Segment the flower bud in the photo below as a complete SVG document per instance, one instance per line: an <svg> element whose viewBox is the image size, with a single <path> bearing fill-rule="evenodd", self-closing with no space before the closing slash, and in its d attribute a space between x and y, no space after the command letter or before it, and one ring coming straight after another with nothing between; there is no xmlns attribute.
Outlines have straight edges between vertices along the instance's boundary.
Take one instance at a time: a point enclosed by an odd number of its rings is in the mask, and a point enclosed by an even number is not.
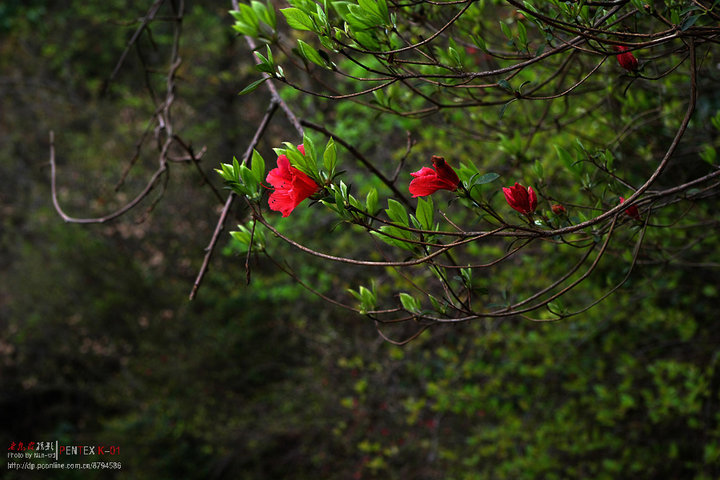
<svg viewBox="0 0 720 480"><path fill-rule="evenodd" d="M558 216L567 215L567 211L563 205L559 204L553 204L551 207L552 213Z"/></svg>
<svg viewBox="0 0 720 480"><path fill-rule="evenodd" d="M613 45L613 50L620 53L617 56L617 60L621 67L631 72L636 72L638 68L638 61L632 53L628 51L628 47L623 46Z"/></svg>
<svg viewBox="0 0 720 480"><path fill-rule="evenodd" d="M529 215L533 213L537 206L537 196L532 187L527 187L527 188L516 182L514 186L508 187L503 187L503 192L507 202L513 209L525 215Z"/></svg>

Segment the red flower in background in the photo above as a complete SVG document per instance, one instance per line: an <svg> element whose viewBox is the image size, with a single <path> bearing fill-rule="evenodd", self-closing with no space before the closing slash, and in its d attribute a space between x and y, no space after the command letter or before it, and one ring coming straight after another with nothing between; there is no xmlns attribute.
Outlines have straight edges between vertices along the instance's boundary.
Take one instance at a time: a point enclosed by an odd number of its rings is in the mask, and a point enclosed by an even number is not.
<svg viewBox="0 0 720 480"><path fill-rule="evenodd" d="M528 215L534 212L537 206L537 196L531 186L526 188L517 182L511 187L503 187L503 192L507 202L513 209L523 214Z"/></svg>
<svg viewBox="0 0 720 480"><path fill-rule="evenodd" d="M315 193L319 190L319 186L307 175L291 165L286 155L280 155L277 160L277 168L272 169L267 175L266 180L275 190L270 196L268 203L271 210L277 211L281 212L283 217L289 216L296 206L304 200ZM299 145L298 149L304 156L305 152L303 145Z"/></svg>
<svg viewBox="0 0 720 480"><path fill-rule="evenodd" d="M629 71L633 72L637 71L638 67L638 61L632 53L628 51L628 47L623 46L613 45L613 50L617 52L621 52L617 55L617 60L621 67Z"/></svg>
<svg viewBox="0 0 720 480"><path fill-rule="evenodd" d="M567 211L563 205L559 204L552 204L551 209L554 214L559 216L563 215L567 215Z"/></svg>
<svg viewBox="0 0 720 480"><path fill-rule="evenodd" d="M460 181L454 170L446 163L444 158L439 156L432 156L432 160L435 168L424 167L420 170L411 174L414 178L409 185L409 190L413 197L426 196L436 192L437 190L444 189L454 191L458 188Z"/></svg>
<svg viewBox="0 0 720 480"><path fill-rule="evenodd" d="M641 220L640 214L638 209L636 205L631 205L633 206L628 207L625 211L626 214L634 219L639 220ZM625 199L623 197L619 197L621 205L623 202L624 204Z"/></svg>

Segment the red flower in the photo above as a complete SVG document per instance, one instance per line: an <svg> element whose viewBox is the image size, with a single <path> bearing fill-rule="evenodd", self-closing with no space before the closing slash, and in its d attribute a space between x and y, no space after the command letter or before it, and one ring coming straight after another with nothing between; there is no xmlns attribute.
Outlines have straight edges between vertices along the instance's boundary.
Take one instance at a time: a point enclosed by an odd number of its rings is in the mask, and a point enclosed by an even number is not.
<svg viewBox="0 0 720 480"><path fill-rule="evenodd" d="M320 187L307 175L291 165L286 155L280 155L277 160L277 168L272 169L266 177L266 181L276 189L270 196L268 203L271 210L277 211L281 212L283 217L287 217L294 209L299 204L305 199L317 192ZM304 155L305 153L303 145L299 145L298 150Z"/></svg>
<svg viewBox="0 0 720 480"><path fill-rule="evenodd" d="M551 206L552 213L558 216L565 215L567 214L567 211L563 205L559 204L555 204Z"/></svg>
<svg viewBox="0 0 720 480"><path fill-rule="evenodd" d="M634 219L639 220L641 220L640 214L638 209L636 205L631 205L633 206L628 207L625 211L626 214ZM623 197L619 197L621 205L623 202L624 204L625 199Z"/></svg>
<svg viewBox="0 0 720 480"><path fill-rule="evenodd" d="M532 187L525 188L525 187L516 182L514 186L510 187L503 187L503 192L507 202L513 209L523 214L528 215L534 212L537 206L537 197Z"/></svg>
<svg viewBox="0 0 720 480"><path fill-rule="evenodd" d="M637 71L638 67L638 61L632 53L628 51L628 47L623 46L614 45L613 50L617 52L621 52L617 55L617 60L621 67L631 72Z"/></svg>
<svg viewBox="0 0 720 480"><path fill-rule="evenodd" d="M454 191L458 188L460 181L454 170L446 163L444 158L439 156L431 156L435 169L424 167L420 170L411 174L414 178L409 185L409 190L413 197L426 196L436 192L437 190L444 189Z"/></svg>

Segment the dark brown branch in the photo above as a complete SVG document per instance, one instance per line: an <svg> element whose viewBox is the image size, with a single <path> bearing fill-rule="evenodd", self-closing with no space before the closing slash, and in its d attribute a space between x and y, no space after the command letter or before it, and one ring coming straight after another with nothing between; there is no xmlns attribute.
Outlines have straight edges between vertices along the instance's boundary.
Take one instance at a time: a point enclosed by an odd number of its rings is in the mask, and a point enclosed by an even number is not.
<svg viewBox="0 0 720 480"><path fill-rule="evenodd" d="M209 263L220 235L224 228L224 224L235 197L234 193L230 192L222 210L209 244L205 249L206 253L202 264L192 288L189 299L193 300L209 267ZM274 98L272 98L263 118L245 152L242 161L243 164L247 164L250 160L253 151L262 137L272 117L279 105ZM249 279L249 271L247 274Z"/></svg>
<svg viewBox="0 0 720 480"><path fill-rule="evenodd" d="M156 0L142 19L142 22L131 38L128 42L125 49L121 55L113 71L102 87L101 94L105 92L121 68L130 49L135 44L142 33L147 27L149 23L153 20L159 9L165 0Z"/></svg>
<svg viewBox="0 0 720 480"><path fill-rule="evenodd" d="M395 196L407 206L411 206L411 202L407 198L395 185L393 181L388 178L363 155L353 146L326 128L313 122L306 120L302 120L301 123L305 126L322 133L332 138L344 147L371 172L383 182L387 186L391 189Z"/></svg>

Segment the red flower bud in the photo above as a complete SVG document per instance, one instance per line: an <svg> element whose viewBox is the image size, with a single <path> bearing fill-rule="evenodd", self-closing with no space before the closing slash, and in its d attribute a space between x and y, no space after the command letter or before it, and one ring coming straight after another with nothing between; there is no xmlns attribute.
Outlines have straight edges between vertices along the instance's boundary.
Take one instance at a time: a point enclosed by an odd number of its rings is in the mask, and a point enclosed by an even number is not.
<svg viewBox="0 0 720 480"><path fill-rule="evenodd" d="M621 67L628 71L633 72L637 71L638 67L638 61L632 53L628 51L628 47L623 46L614 45L613 50L620 53L616 56L617 60Z"/></svg>
<svg viewBox="0 0 720 480"><path fill-rule="evenodd" d="M626 214L634 219L639 220L641 220L641 215L640 217L639 211L636 205L631 205L633 206L628 207L625 211ZM623 202L624 204L625 199L623 197L619 197L621 205Z"/></svg>
<svg viewBox="0 0 720 480"><path fill-rule="evenodd" d="M537 206L537 196L531 186L527 188L516 182L514 186L510 187L503 187L503 192L507 202L513 209L523 214L528 215L534 212Z"/></svg>
<svg viewBox="0 0 720 480"><path fill-rule="evenodd" d="M268 203L271 210L277 211L281 212L283 217L289 216L296 206L304 200L318 191L320 187L309 177L304 173L295 167L291 165L286 155L280 155L277 160L277 167L271 170L266 177L266 181L276 189L270 196ZM303 145L299 145L298 150L304 155L305 153Z"/></svg>
<svg viewBox="0 0 720 480"><path fill-rule="evenodd" d="M432 160L435 168L424 167L420 170L410 174L414 177L409 186L409 190L413 197L427 196L441 189L454 191L458 188L460 181L454 170L446 163L444 158L439 156L433 156Z"/></svg>
<svg viewBox="0 0 720 480"><path fill-rule="evenodd" d="M552 213L559 216L568 214L567 213L567 211L563 205L557 204L555 204L551 206Z"/></svg>

